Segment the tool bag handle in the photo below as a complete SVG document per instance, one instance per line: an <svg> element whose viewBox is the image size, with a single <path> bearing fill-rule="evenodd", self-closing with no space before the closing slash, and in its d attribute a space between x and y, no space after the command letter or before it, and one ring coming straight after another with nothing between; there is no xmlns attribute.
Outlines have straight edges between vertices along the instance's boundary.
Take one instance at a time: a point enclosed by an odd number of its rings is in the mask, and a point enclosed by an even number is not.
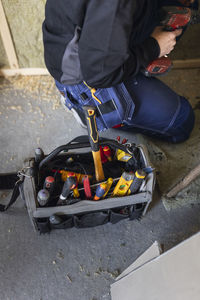
<svg viewBox="0 0 200 300"><path fill-rule="evenodd" d="M85 148L91 147L90 146L90 144L89 139L87 135L83 136L81 136L77 137L67 144L63 145L60 146L55 149L42 160L39 165L39 170L40 172L41 168L54 158L61 152L64 151L68 152L70 150ZM104 138L99 138L99 144L103 146L104 145L108 145L114 148L115 149L119 149L123 151L128 152L131 154L130 151L130 146L131 148L131 152L134 152L134 148L135 150L136 148L135 144L131 143L132 144L123 145L116 141L110 139ZM134 155L132 156L135 161L136 164L138 162L134 156Z"/></svg>

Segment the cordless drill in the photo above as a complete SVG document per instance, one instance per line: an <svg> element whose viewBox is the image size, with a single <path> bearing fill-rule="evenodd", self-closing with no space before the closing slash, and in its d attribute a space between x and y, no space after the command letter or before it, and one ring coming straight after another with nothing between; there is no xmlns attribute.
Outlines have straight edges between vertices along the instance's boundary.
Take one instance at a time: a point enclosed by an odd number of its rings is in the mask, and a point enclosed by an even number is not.
<svg viewBox="0 0 200 300"><path fill-rule="evenodd" d="M186 7L181 7L169 6L162 9L161 16L160 15L161 20L162 20L160 25L165 29L162 30L169 31L174 31L174 30L183 28L191 22L192 12L190 8ZM161 75L166 73L171 69L172 65L172 63L170 59L166 56L157 59L151 62L146 68L146 69L142 70L143 74L148 77Z"/></svg>

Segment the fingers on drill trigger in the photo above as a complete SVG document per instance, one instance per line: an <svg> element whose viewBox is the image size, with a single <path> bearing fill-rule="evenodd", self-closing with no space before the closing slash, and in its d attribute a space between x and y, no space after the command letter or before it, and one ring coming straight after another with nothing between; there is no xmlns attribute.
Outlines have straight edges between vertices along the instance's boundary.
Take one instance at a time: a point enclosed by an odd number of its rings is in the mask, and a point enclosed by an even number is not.
<svg viewBox="0 0 200 300"><path fill-rule="evenodd" d="M176 37L180 35L181 35L183 30L181 29L177 29L173 31Z"/></svg>

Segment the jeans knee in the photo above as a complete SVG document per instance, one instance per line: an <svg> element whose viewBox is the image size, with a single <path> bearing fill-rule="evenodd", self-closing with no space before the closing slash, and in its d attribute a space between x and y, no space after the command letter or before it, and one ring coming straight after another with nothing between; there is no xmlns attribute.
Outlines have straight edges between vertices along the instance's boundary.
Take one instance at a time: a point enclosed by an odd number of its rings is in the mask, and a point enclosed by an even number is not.
<svg viewBox="0 0 200 300"><path fill-rule="evenodd" d="M180 99L180 109L178 114L172 126L168 132L171 136L172 142L176 143L183 142L188 139L192 130L194 126L195 118L194 112L191 105L186 98L185 98L181 96Z"/></svg>

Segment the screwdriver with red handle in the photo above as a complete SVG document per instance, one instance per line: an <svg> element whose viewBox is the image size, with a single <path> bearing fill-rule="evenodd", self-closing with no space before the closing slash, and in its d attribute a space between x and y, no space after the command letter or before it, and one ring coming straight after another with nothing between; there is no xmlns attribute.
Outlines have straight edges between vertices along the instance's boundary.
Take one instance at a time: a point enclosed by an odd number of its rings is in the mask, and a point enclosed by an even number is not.
<svg viewBox="0 0 200 300"><path fill-rule="evenodd" d="M83 179L84 192L86 197L86 199L90 199L92 198L92 194L91 190L89 177L86 175Z"/></svg>
<svg viewBox="0 0 200 300"><path fill-rule="evenodd" d="M112 161L112 154L111 150L109 146L104 146L103 149L104 154L108 160L108 161Z"/></svg>

